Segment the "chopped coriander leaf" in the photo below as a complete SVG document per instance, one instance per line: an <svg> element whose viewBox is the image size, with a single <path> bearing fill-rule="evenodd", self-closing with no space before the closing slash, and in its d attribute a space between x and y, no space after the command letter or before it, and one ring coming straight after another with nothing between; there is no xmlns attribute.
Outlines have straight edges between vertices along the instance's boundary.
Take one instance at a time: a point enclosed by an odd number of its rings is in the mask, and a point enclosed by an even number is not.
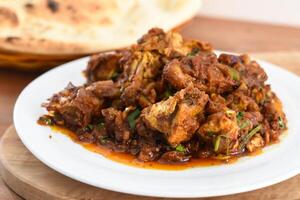
<svg viewBox="0 0 300 200"><path fill-rule="evenodd" d="M285 124L282 118L280 117L278 117L278 124L281 129L284 129L285 128Z"/></svg>
<svg viewBox="0 0 300 200"><path fill-rule="evenodd" d="M240 76L238 71L235 69L231 67L227 68L229 69L229 73L232 79L238 81L240 80Z"/></svg>
<svg viewBox="0 0 300 200"><path fill-rule="evenodd" d="M90 131L91 130L94 128L94 125L90 124L88 124L87 127Z"/></svg>
<svg viewBox="0 0 300 200"><path fill-rule="evenodd" d="M53 121L49 118L46 118L45 121L46 125L53 125Z"/></svg>
<svg viewBox="0 0 300 200"><path fill-rule="evenodd" d="M221 138L220 134L219 136L217 136L215 141L214 144L214 150L216 153L219 149Z"/></svg>
<svg viewBox="0 0 300 200"><path fill-rule="evenodd" d="M180 144L176 146L175 150L179 152L185 152L186 150L184 146Z"/></svg>
<svg viewBox="0 0 300 200"><path fill-rule="evenodd" d="M133 129L135 128L135 121L138 117L140 115L140 111L137 107L134 111L129 114L127 118L130 128Z"/></svg>
<svg viewBox="0 0 300 200"><path fill-rule="evenodd" d="M215 136L216 133L211 131L206 133L209 137L211 137Z"/></svg>
<svg viewBox="0 0 300 200"><path fill-rule="evenodd" d="M163 94L163 98L169 98L169 97L174 95L174 92L173 92L171 87L168 85L167 86Z"/></svg>
<svg viewBox="0 0 300 200"><path fill-rule="evenodd" d="M201 50L198 48L193 48L191 52L186 55L188 56L194 56Z"/></svg>
<svg viewBox="0 0 300 200"><path fill-rule="evenodd" d="M103 128L105 125L105 123L103 122L101 122L97 124L98 129L99 128Z"/></svg>
<svg viewBox="0 0 300 200"><path fill-rule="evenodd" d="M111 76L112 79L117 78L119 75L119 73L115 71L114 73L113 71L113 74Z"/></svg>
<svg viewBox="0 0 300 200"><path fill-rule="evenodd" d="M84 131L88 132L93 130L94 126L95 125L89 124L87 126L83 128L83 132Z"/></svg>
<svg viewBox="0 0 300 200"><path fill-rule="evenodd" d="M105 144L108 140L108 136L104 136L100 138L100 142L101 144Z"/></svg>
<svg viewBox="0 0 300 200"><path fill-rule="evenodd" d="M244 113L239 111L239 113L238 111L236 117L239 122L243 117L244 115Z"/></svg>
<svg viewBox="0 0 300 200"><path fill-rule="evenodd" d="M54 125L54 123L50 117L46 116L41 116L43 117L40 117L38 121L40 122L40 124L44 125L48 125L49 126Z"/></svg>
<svg viewBox="0 0 300 200"><path fill-rule="evenodd" d="M240 143L239 149L241 150L245 148L245 147L249 141L257 132L261 130L262 126L261 124L257 126L253 129L246 135L243 137Z"/></svg>
<svg viewBox="0 0 300 200"><path fill-rule="evenodd" d="M172 93L168 87L165 91L163 96L166 98L170 98L168 97L172 96Z"/></svg>

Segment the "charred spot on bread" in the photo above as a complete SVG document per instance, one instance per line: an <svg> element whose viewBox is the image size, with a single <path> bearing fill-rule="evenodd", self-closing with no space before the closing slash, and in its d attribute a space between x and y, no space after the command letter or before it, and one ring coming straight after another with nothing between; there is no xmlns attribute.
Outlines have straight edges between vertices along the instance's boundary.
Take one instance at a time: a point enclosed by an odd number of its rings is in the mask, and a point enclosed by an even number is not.
<svg viewBox="0 0 300 200"><path fill-rule="evenodd" d="M59 3L54 0L47 0L47 5L48 7L51 11L52 12L54 13L58 11L59 7Z"/></svg>

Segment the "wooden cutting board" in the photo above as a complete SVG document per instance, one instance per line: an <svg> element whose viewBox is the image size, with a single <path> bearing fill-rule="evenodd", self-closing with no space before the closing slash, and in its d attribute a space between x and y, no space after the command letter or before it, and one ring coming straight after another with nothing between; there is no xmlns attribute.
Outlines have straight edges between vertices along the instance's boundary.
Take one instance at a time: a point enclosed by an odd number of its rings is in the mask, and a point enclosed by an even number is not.
<svg viewBox="0 0 300 200"><path fill-rule="evenodd" d="M0 170L2 176L7 185L19 195L28 200L63 200L67 199L78 200L102 200L106 199L117 200L148 200L153 199L160 200L165 198L159 198L143 197L119 193L97 188L71 179L49 168L33 156L22 143L17 135L13 125L7 129L0 142L0 159L1 163ZM295 177L281 183L269 187L254 191L245 193L227 196L211 198L202 198L202 200L208 199L215 200L236 200L240 199L247 200L287 200L285 199L295 200L300 198L300 192L299 188L300 184L300 175Z"/></svg>

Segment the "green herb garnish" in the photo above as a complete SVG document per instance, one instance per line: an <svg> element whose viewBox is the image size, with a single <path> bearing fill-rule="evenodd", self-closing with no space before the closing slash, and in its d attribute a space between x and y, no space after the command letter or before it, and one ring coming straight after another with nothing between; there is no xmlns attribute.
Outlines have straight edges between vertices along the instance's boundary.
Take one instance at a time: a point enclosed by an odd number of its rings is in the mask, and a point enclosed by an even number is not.
<svg viewBox="0 0 300 200"><path fill-rule="evenodd" d="M95 125L89 124L87 126L83 128L83 131L87 131L88 132L93 130L94 126Z"/></svg>
<svg viewBox="0 0 300 200"><path fill-rule="evenodd" d="M241 139L241 142L239 148L240 150L244 149L247 144L252 137L259 131L261 130L262 126L263 125L259 125L257 126L253 129L246 135Z"/></svg>
<svg viewBox="0 0 300 200"><path fill-rule="evenodd" d="M243 129L251 124L251 121L249 119L245 119L243 122L242 120L244 116L244 113L242 112L237 112L236 119L237 117L238 126L239 124L240 129Z"/></svg>
<svg viewBox="0 0 300 200"><path fill-rule="evenodd" d="M129 114L127 118L129 125L131 129L134 129L136 124L135 120L137 119L140 114L140 111L137 107L134 111Z"/></svg>
<svg viewBox="0 0 300 200"><path fill-rule="evenodd" d="M93 130L94 126L95 125L89 124L88 123L87 127L89 130Z"/></svg>
<svg viewBox="0 0 300 200"><path fill-rule="evenodd" d="M110 78L113 79L118 77L119 75L119 73L115 71L115 73L114 71Z"/></svg>
<svg viewBox="0 0 300 200"><path fill-rule="evenodd" d="M171 87L168 85L165 90L163 94L163 98L169 98L169 97L174 95L174 92L173 92Z"/></svg>
<svg viewBox="0 0 300 200"><path fill-rule="evenodd" d="M52 119L47 116L43 116L39 118L39 120L41 123L41 124L50 126L53 125L54 125L54 123Z"/></svg>
<svg viewBox="0 0 300 200"><path fill-rule="evenodd" d="M219 150L222 138L226 140L226 155L230 154L229 153L229 151L230 139L225 135L218 135L215 140L214 145L214 151L217 152Z"/></svg>
<svg viewBox="0 0 300 200"><path fill-rule="evenodd" d="M104 122L101 122L96 125L98 128L104 128L105 124Z"/></svg>
<svg viewBox="0 0 300 200"><path fill-rule="evenodd" d="M191 52L186 55L191 57L194 56L199 52L200 52L200 49L198 48L193 48Z"/></svg>
<svg viewBox="0 0 300 200"><path fill-rule="evenodd" d="M239 113L238 111L236 117L238 121L241 121L242 117L243 119L244 113L239 111Z"/></svg>
<svg viewBox="0 0 300 200"><path fill-rule="evenodd" d="M278 124L281 129L284 129L285 128L285 124L282 118L280 117L278 117Z"/></svg>
<svg viewBox="0 0 300 200"><path fill-rule="evenodd" d="M211 131L207 132L206 135L208 135L210 137L214 137L216 133Z"/></svg>
<svg viewBox="0 0 300 200"><path fill-rule="evenodd" d="M166 89L163 95L165 98L170 98L168 97L172 96L172 93L169 88L167 89Z"/></svg>
<svg viewBox="0 0 300 200"><path fill-rule="evenodd" d="M53 119L47 118L45 118L45 124L48 125L53 125L54 124L52 120Z"/></svg>
<svg viewBox="0 0 300 200"><path fill-rule="evenodd" d="M219 148L221 140L221 136L219 136L221 135L217 136L214 144L214 151L217 152Z"/></svg>
<svg viewBox="0 0 300 200"><path fill-rule="evenodd" d="M229 69L229 73L232 79L238 81L240 80L240 76L238 71L235 69L231 67L227 68Z"/></svg>
<svg viewBox="0 0 300 200"><path fill-rule="evenodd" d="M109 137L108 136L104 136L100 138L100 142L101 144L105 144L108 140Z"/></svg>
<svg viewBox="0 0 300 200"><path fill-rule="evenodd" d="M180 144L176 146L175 150L179 152L186 152L186 148L182 145Z"/></svg>

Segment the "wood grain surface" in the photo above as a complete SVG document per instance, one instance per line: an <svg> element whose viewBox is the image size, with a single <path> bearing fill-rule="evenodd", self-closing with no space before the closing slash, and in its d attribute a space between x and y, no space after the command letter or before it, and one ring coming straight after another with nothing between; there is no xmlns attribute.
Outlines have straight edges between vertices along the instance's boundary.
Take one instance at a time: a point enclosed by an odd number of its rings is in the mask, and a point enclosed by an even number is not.
<svg viewBox="0 0 300 200"><path fill-rule="evenodd" d="M216 19L201 17L196 17L196 18L183 26L181 32L185 37L199 39L209 41L213 44L216 49L238 52L250 52L257 57L263 58L281 66L299 75L300 75L300 28L295 28L289 27L250 23L236 21ZM14 102L21 91L28 83L43 72L24 72L12 70L5 70L1 69L0 74L0 137L4 132L4 131L12 122L12 114ZM17 200L22 199L12 192L0 179L0 200Z"/></svg>

